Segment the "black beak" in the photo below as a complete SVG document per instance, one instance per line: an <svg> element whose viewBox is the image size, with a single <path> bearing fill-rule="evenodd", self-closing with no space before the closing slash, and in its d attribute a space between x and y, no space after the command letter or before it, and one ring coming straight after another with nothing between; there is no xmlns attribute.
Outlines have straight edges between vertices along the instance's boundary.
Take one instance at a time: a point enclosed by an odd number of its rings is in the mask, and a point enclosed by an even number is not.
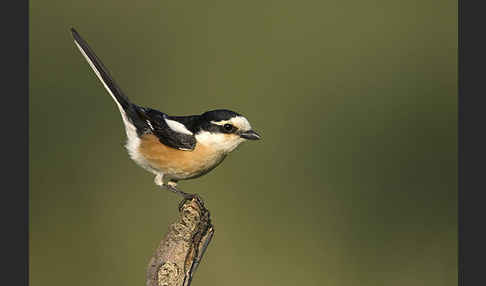
<svg viewBox="0 0 486 286"><path fill-rule="evenodd" d="M256 132L252 130L248 130L250 131L247 131L240 133L240 137L245 139L252 140L260 140L261 138L261 136Z"/></svg>

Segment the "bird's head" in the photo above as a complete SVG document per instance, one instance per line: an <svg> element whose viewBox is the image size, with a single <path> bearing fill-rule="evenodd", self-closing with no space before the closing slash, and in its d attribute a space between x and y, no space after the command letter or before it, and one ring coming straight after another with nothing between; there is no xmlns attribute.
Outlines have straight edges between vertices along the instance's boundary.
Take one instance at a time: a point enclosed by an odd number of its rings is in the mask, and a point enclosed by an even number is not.
<svg viewBox="0 0 486 286"><path fill-rule="evenodd" d="M199 125L199 129L195 135L197 142L204 145L210 145L222 152L227 153L232 151L241 143L247 140L258 140L261 138L259 134L252 129L248 120L243 116L233 111L221 109L206 112L201 115Z"/></svg>

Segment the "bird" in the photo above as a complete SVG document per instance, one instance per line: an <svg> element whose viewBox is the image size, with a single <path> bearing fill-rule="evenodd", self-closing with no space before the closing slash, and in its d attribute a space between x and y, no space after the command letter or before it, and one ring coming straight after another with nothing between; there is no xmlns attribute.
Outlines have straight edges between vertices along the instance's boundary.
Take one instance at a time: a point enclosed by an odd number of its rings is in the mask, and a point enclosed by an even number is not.
<svg viewBox="0 0 486 286"><path fill-rule="evenodd" d="M154 183L160 187L181 195L186 199L193 198L194 194L184 192L177 185L179 181L193 179L203 176L215 168L234 150L242 143L249 140L260 140L261 136L251 126L247 118L239 113L226 109L209 110L198 115L174 116L149 107L143 107L131 102L112 77L107 69L88 44L75 29L70 28L75 44L116 104L120 112L124 126L127 139L125 147L130 158L141 167L154 175Z"/></svg>

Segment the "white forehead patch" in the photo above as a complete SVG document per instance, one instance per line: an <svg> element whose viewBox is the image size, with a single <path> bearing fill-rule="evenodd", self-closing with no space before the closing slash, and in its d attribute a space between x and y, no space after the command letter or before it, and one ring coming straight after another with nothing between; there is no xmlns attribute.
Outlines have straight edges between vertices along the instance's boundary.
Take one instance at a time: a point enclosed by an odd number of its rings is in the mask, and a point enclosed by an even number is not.
<svg viewBox="0 0 486 286"><path fill-rule="evenodd" d="M231 124L236 127L240 130L246 131L251 130L251 126L249 122L245 117L241 116L236 116L238 117L234 117L228 120L216 121L211 121L211 123L218 125Z"/></svg>
<svg viewBox="0 0 486 286"><path fill-rule="evenodd" d="M189 135L193 135L193 133L187 129L184 125L179 122L165 118L164 119L165 121L169 127L170 128L175 131L181 133Z"/></svg>

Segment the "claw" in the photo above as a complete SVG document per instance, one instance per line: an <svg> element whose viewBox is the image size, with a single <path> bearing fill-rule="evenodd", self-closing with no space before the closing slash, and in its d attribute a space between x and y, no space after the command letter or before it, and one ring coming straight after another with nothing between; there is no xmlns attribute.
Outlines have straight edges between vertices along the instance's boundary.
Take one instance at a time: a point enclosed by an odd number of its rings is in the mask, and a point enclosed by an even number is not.
<svg viewBox="0 0 486 286"><path fill-rule="evenodd" d="M164 184L163 186L170 191L171 191L184 197L186 197L190 195L192 195L187 193L186 193L180 190L173 184L167 183L169 184Z"/></svg>
<svg viewBox="0 0 486 286"><path fill-rule="evenodd" d="M183 199L179 204L179 211L185 203L193 199L196 199L198 204L203 208L204 208L204 203L201 197L197 194L192 194L184 192L176 187L176 183L174 182L169 181L168 183L162 185L161 187L180 195L184 198Z"/></svg>

